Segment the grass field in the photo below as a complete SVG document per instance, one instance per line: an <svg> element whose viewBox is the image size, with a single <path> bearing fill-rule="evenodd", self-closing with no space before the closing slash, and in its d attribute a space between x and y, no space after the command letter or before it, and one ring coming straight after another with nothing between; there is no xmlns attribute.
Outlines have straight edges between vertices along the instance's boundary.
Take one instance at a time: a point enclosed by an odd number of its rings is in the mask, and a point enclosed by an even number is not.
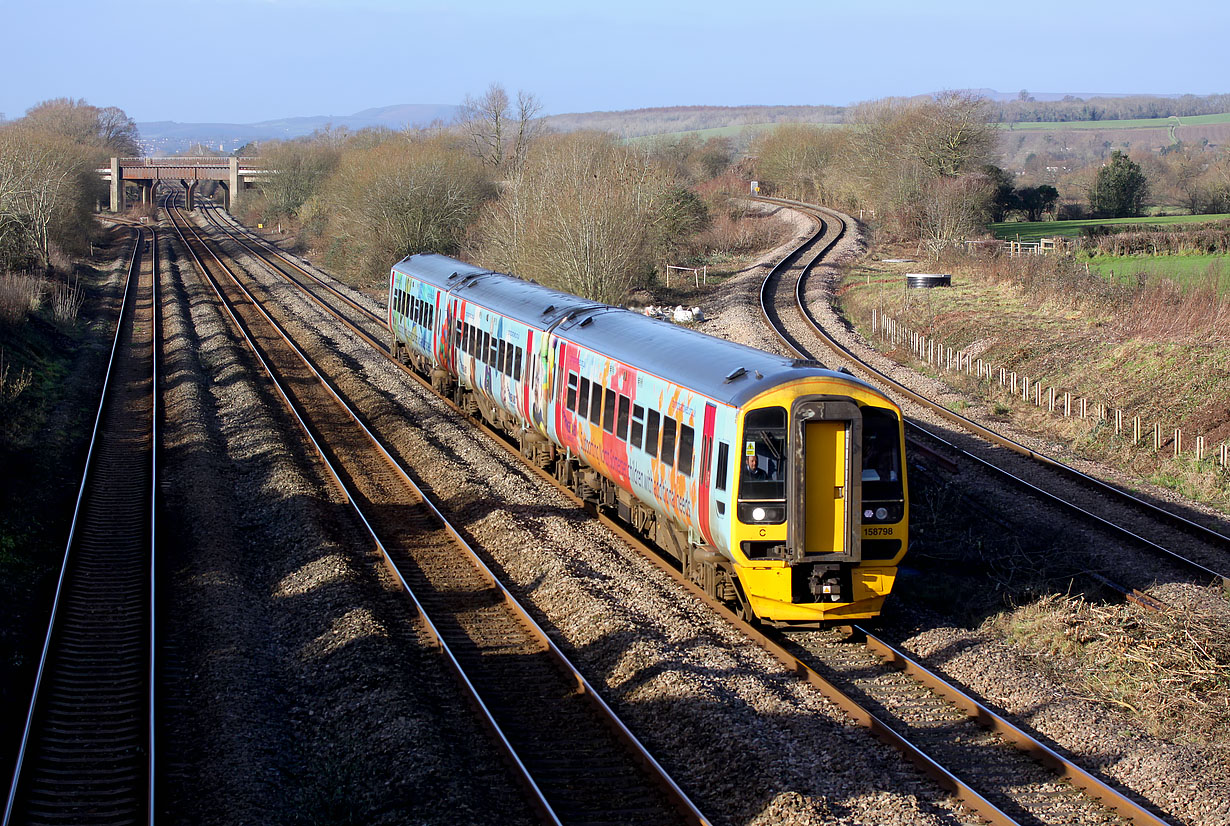
<svg viewBox="0 0 1230 826"><path fill-rule="evenodd" d="M998 123L1000 129L1017 131L1022 130L1053 131L1084 130L1109 130L1155 128L1168 128L1174 126L1192 126L1230 123L1230 113L1198 116L1121 120Z"/></svg>
<svg viewBox="0 0 1230 826"><path fill-rule="evenodd" d="M1190 255L1186 256L1095 256L1087 259L1090 266L1107 278L1123 283L1134 283L1139 279L1168 278L1183 284L1198 283L1207 278L1218 277L1218 291L1222 294L1230 294L1230 257L1215 255Z"/></svg>
<svg viewBox="0 0 1230 826"><path fill-rule="evenodd" d="M1110 219L1097 219L1043 222L1004 222L991 224L989 228L995 237L1002 240L1036 241L1041 238L1060 237L1080 237L1084 227L1105 225L1134 224L1164 225L1205 222L1230 219L1230 214L1214 214L1212 215L1189 215Z"/></svg>
<svg viewBox="0 0 1230 826"><path fill-rule="evenodd" d="M694 136L703 141L715 137L724 137L733 138L741 136L745 133L758 133L771 130L779 126L790 125L802 125L823 128L840 128L842 124L803 122L770 122L768 123L742 124L723 127L662 133L634 137L627 140L632 143L663 139L672 140L677 140L685 136Z"/></svg>

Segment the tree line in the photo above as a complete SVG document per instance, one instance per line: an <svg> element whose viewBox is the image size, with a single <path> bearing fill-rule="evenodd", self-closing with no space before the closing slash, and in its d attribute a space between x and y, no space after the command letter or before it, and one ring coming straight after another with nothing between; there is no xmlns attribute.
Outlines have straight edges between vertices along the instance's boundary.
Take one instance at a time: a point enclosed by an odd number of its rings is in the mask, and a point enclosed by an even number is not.
<svg viewBox="0 0 1230 826"><path fill-rule="evenodd" d="M135 123L117 107L95 107L82 100L62 98L43 102L28 110L24 117L0 124L0 271L45 270L69 256L82 252L97 230L92 216L95 206L106 195L105 185L94 170L106 165L110 156L139 154Z"/></svg>

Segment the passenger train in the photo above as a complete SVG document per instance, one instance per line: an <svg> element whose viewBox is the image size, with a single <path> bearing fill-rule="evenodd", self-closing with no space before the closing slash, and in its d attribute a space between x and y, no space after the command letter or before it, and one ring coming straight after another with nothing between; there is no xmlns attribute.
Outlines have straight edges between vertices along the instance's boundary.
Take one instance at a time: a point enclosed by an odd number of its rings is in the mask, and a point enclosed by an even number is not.
<svg viewBox="0 0 1230 826"><path fill-rule="evenodd" d="M437 391L511 436L526 456L586 500L609 511L678 560L686 576L745 615L776 625L868 618L879 614L908 544L908 504L901 409L869 384L816 363L793 360L431 253L409 256L391 268L388 313L392 353L430 378Z"/></svg>

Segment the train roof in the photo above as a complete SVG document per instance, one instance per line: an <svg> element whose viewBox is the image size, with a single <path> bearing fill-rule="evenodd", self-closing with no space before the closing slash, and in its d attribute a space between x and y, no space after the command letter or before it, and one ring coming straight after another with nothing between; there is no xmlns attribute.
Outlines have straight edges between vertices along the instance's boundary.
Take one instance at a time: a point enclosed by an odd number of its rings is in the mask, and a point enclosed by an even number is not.
<svg viewBox="0 0 1230 826"><path fill-rule="evenodd" d="M779 384L812 375L834 377L875 389L858 378L827 369L817 362L797 361L633 312L596 302L436 254L418 254L402 260L393 269L433 284L462 298L541 329L554 328L555 335L701 393L717 401L738 406Z"/></svg>

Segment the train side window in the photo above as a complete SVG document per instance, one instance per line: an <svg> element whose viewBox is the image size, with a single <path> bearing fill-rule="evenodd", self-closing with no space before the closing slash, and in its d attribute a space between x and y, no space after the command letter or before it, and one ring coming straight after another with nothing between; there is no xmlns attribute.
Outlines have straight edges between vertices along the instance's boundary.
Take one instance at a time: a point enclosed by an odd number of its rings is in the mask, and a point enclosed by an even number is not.
<svg viewBox="0 0 1230 826"><path fill-rule="evenodd" d="M728 477L729 445L723 442L719 442L718 449L716 484L717 490L723 491L727 491Z"/></svg>
<svg viewBox="0 0 1230 826"><path fill-rule="evenodd" d="M434 330L434 321L435 307L431 304L426 304L427 314L427 321L426 326L429 328Z"/></svg>
<svg viewBox="0 0 1230 826"><path fill-rule="evenodd" d="M495 368L499 370L499 360L498 362L500 340L494 336L490 338L487 362Z"/></svg>
<svg viewBox="0 0 1230 826"><path fill-rule="evenodd" d="M686 424L681 424L679 438L678 461L677 465L680 472L687 476L691 476L693 471L694 429Z"/></svg>
<svg viewBox="0 0 1230 826"><path fill-rule="evenodd" d="M644 448L646 452L652 457L658 457L658 448L660 415L657 410L649 409L648 414Z"/></svg>
<svg viewBox="0 0 1230 826"><path fill-rule="evenodd" d="M579 392L577 403L577 413L579 417L588 418L590 387L590 382L588 378L580 377Z"/></svg>
<svg viewBox="0 0 1230 826"><path fill-rule="evenodd" d="M642 447L644 431L644 426L645 408L640 405L633 405L631 417L631 426L630 443L638 449Z"/></svg>
<svg viewBox="0 0 1230 826"><path fill-rule="evenodd" d="M460 349L463 332L463 322L459 320L455 321L454 348Z"/></svg>
<svg viewBox="0 0 1230 826"><path fill-rule="evenodd" d="M609 433L613 433L615 424L616 414L616 393L613 389L605 388L605 401L603 423L603 429Z"/></svg>
<svg viewBox="0 0 1230 826"><path fill-rule="evenodd" d="M496 358L496 363L498 371L502 373L508 373L506 368L507 344L502 338L498 343Z"/></svg>
<svg viewBox="0 0 1230 826"><path fill-rule="evenodd" d="M489 363L490 339L490 334L485 331L482 334L482 346L480 351L479 358L485 363Z"/></svg>
<svg viewBox="0 0 1230 826"><path fill-rule="evenodd" d="M631 402L630 398L626 395L620 394L618 400L618 414L616 424L616 436L621 440L626 440L628 434Z"/></svg>
<svg viewBox="0 0 1230 826"><path fill-rule="evenodd" d="M417 299L411 298L410 301L410 311L408 315L409 319L414 323L418 322L419 303Z"/></svg>
<svg viewBox="0 0 1230 826"><path fill-rule="evenodd" d="M591 386L589 420L593 425L601 425L602 396L603 386L597 382L592 382Z"/></svg>
<svg viewBox="0 0 1230 826"><path fill-rule="evenodd" d="M570 371L568 375L567 391L565 404L567 411L576 412L577 394L577 389L578 383L576 374Z"/></svg>
<svg viewBox="0 0 1230 826"><path fill-rule="evenodd" d="M523 356L523 348L519 346L515 346L515 352L514 365L513 370L515 379L522 380Z"/></svg>
<svg viewBox="0 0 1230 826"><path fill-rule="evenodd" d="M663 418L660 460L669 467L674 465L674 459L677 430L677 422L672 417L664 416Z"/></svg>

